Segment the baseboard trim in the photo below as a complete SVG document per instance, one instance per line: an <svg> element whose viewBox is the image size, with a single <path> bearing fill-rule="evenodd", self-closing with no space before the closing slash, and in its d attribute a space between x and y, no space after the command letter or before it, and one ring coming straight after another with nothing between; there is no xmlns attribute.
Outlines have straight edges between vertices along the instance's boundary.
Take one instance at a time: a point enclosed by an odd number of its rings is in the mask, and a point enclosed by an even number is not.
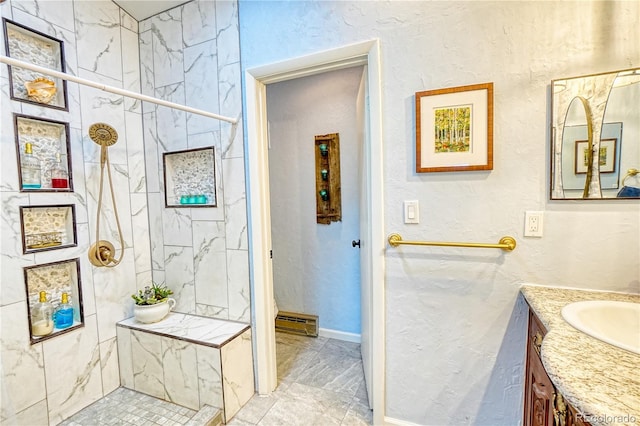
<svg viewBox="0 0 640 426"><path fill-rule="evenodd" d="M319 328L319 336L345 341L357 343L361 343L361 335L359 334L330 329L323 328Z"/></svg>
<svg viewBox="0 0 640 426"><path fill-rule="evenodd" d="M385 416L384 419L385 425L402 426L423 426L418 424L406 421L393 418L392 418Z"/></svg>

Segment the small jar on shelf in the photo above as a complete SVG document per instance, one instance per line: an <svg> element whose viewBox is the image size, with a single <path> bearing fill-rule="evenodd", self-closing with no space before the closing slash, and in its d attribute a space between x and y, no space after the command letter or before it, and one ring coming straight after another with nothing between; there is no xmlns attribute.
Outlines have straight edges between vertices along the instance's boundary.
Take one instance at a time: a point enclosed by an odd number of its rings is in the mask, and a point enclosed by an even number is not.
<svg viewBox="0 0 640 426"><path fill-rule="evenodd" d="M69 186L69 180L67 171L65 169L61 160L61 155L58 151L56 154L56 159L54 165L50 171L51 179L51 187L55 189L67 189Z"/></svg>

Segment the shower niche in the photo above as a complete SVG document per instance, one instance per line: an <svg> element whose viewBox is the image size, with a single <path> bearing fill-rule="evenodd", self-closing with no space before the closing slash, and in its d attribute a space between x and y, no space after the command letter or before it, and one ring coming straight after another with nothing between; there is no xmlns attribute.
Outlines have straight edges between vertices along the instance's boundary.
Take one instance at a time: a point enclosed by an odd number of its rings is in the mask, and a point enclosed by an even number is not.
<svg viewBox="0 0 640 426"><path fill-rule="evenodd" d="M65 73L63 41L59 40L9 20L3 19L6 55L15 59L31 63L38 66ZM20 101L68 111L67 92L66 81L59 78L47 76L37 72L14 66L9 66L10 93L11 99Z"/></svg>
<svg viewBox="0 0 640 426"><path fill-rule="evenodd" d="M14 114L14 120L18 169L19 187L21 192L73 192L69 141L69 127L67 123L18 114Z"/></svg>
<svg viewBox="0 0 640 426"><path fill-rule="evenodd" d="M28 306L29 332L31 344L40 342L84 326L84 321L81 288L79 258L27 267L23 267Z"/></svg>
<svg viewBox="0 0 640 426"><path fill-rule="evenodd" d="M201 148L163 153L164 184L165 202L166 207L217 207L216 192L215 167L214 147Z"/></svg>
<svg viewBox="0 0 640 426"><path fill-rule="evenodd" d="M22 233L23 253L26 254L36 252L77 246L77 239L75 225L75 205L49 205L47 206L20 206L20 216Z"/></svg>

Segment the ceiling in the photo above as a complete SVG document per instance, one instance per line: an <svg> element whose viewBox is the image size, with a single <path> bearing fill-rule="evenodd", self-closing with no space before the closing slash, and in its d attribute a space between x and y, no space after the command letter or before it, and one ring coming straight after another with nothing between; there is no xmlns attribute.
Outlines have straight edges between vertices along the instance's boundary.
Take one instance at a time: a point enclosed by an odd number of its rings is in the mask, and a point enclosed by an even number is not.
<svg viewBox="0 0 640 426"><path fill-rule="evenodd" d="M187 0L112 0L118 5L132 16L138 21L141 21L157 14L173 8L187 2Z"/></svg>

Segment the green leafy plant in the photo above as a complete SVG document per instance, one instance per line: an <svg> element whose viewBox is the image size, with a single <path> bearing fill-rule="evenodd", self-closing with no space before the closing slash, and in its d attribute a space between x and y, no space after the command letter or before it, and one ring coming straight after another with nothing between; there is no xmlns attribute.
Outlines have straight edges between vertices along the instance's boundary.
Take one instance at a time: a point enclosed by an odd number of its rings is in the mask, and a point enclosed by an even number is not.
<svg viewBox="0 0 640 426"><path fill-rule="evenodd" d="M131 296L135 302L136 305L152 305L166 301L169 296L173 294L172 290L168 289L165 285L159 285L153 282L151 286L146 286L144 290L139 290L138 293Z"/></svg>

